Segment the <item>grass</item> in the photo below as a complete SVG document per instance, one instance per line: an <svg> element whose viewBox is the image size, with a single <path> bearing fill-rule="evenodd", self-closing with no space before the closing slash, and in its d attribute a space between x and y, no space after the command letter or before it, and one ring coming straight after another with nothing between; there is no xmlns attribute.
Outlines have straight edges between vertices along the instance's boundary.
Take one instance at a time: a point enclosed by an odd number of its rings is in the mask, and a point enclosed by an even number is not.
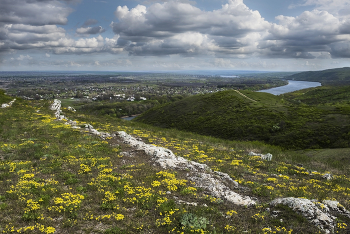
<svg viewBox="0 0 350 234"><path fill-rule="evenodd" d="M345 148L350 147L349 142L350 110L347 103L339 103L339 105L328 105L326 102L319 105L311 105L300 102L300 95L294 94L298 99L290 96L275 96L271 94L246 91L242 91L243 94L257 102L254 102L232 90L203 95L197 95L186 98L182 100L155 107L134 119L137 121L165 128L176 128L180 130L194 132L199 134L223 138L230 140L259 141L289 149L328 148ZM342 98L346 97L347 93L343 93ZM316 95L310 94L314 100Z"/></svg>
<svg viewBox="0 0 350 234"><path fill-rule="evenodd" d="M142 124L123 121L109 117L91 116L65 111L69 118L78 121L78 126L89 123L101 131L115 132L121 130L140 138L145 142L171 149L175 154L197 162L204 163L214 170L225 172L246 188L237 192L244 195L258 197L259 204L251 208L237 206L208 195L185 178L186 171L164 170L154 165L143 151L136 151L115 138L103 140L89 134L82 129L74 129L55 119L48 103L43 101L19 101L10 108L2 109L0 113L0 177L0 209L7 212L0 212L0 232L7 233L177 233L319 233L318 229L293 212L284 207L275 207L270 210L282 212L281 218L276 219L267 212L268 202L275 198L289 196L317 199L336 199L349 210L350 206L350 177L339 170L334 172L334 180L328 181L322 178L324 164L329 170L334 166L320 159L319 165L305 164L303 168L297 165L299 159L277 147L258 142L238 142L197 135L172 129L162 129ZM255 156L248 156L249 151L273 154L273 161L264 161ZM189 202L197 202L197 206L178 204L177 199ZM307 171L312 169L319 171L311 177ZM339 225L347 221L343 217L339 217ZM346 233L340 226L336 231ZM126 156L121 152L129 152L130 156Z"/></svg>

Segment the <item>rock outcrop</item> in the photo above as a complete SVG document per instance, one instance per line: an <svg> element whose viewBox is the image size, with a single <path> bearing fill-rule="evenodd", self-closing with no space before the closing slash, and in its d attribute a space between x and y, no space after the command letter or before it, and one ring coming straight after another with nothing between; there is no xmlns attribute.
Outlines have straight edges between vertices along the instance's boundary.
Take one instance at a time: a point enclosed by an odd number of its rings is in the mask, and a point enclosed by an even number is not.
<svg viewBox="0 0 350 234"><path fill-rule="evenodd" d="M266 155L262 154L258 154L253 152L251 152L247 155L252 156L259 156L262 158L260 159L271 161L272 159L272 154L268 153Z"/></svg>
<svg viewBox="0 0 350 234"><path fill-rule="evenodd" d="M50 107L51 110L55 111L55 116L57 120L65 120L66 122L65 124L69 125L73 128L81 129L78 127L76 121L73 121L68 119L63 115L62 114L61 105L61 101L57 99L54 99L54 101L52 105ZM93 126L89 124L85 124L85 130L94 135L96 135L102 138L102 139L106 139L107 137L111 137L111 135L110 134L105 132L101 132L93 128ZM75 109L74 110L75 112Z"/></svg>
<svg viewBox="0 0 350 234"><path fill-rule="evenodd" d="M170 169L179 170L185 172L187 179L195 183L195 187L202 188L208 193L213 196L234 204L244 206L250 206L255 205L257 199L241 195L233 191L234 188L239 188L239 184L235 181L226 173L211 170L207 165L188 160L182 157L177 157L171 150L153 145L144 143L141 139L137 139L123 131L112 134L98 131L91 124L85 124L85 131L98 136L105 140L108 137L120 137L124 143L129 145L135 149L144 151L149 156L154 163L165 169ZM318 227L326 233L333 233L336 223L336 217L331 214L340 214L350 218L350 212L337 201L325 200L322 203L315 200L310 200L303 198L286 197L288 198L278 198L270 202L271 207L280 204L288 206L296 212L302 215L313 224ZM62 114L60 101L56 99L51 106L51 110L55 111L55 115L58 120L65 120L67 124L74 128L80 128L75 121L69 120ZM264 160L272 160L272 154L257 154L250 151L249 156L259 156ZM178 200L176 203L197 206L198 204L194 202L189 202ZM322 177L328 180L333 178L331 174L326 174ZM122 152L123 156L134 157L130 152ZM279 211L274 211L274 216L278 217Z"/></svg>
<svg viewBox="0 0 350 234"><path fill-rule="evenodd" d="M6 104L7 103L2 104L1 107L2 108L7 108L12 106L12 105L16 100L17 99L13 99L13 100Z"/></svg>
<svg viewBox="0 0 350 234"><path fill-rule="evenodd" d="M317 202L316 200L312 200L301 198L288 197L286 198L280 198L273 200L270 204L271 206L275 206L279 204L285 205L291 208L296 212L300 214L309 220L313 224L318 227L326 233L334 233L334 227L336 223L336 217L331 214L330 211L344 215L350 218L350 212L348 211L341 205L336 201L325 200L321 202Z"/></svg>
<svg viewBox="0 0 350 234"><path fill-rule="evenodd" d="M171 150L161 147L159 147L149 144L143 142L122 131L121 131L116 134L123 139L124 143L128 144L138 150L143 150L147 155L151 156L153 161L164 169L171 169L187 171L186 178L196 183L195 187L203 188L207 192L213 196L238 205L247 206L255 205L257 201L247 196L243 196L230 189L229 184L232 187L238 187L238 183L230 178L228 174L220 172L213 172L206 164L202 164L192 161L190 161L182 157L175 156Z"/></svg>

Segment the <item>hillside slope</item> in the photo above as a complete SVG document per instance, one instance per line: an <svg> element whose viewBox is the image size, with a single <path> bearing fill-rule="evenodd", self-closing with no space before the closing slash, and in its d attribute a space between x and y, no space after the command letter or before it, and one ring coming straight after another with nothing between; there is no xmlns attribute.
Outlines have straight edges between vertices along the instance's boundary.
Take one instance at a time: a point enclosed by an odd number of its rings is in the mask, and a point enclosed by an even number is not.
<svg viewBox="0 0 350 234"><path fill-rule="evenodd" d="M309 148L316 148L349 147L350 117L349 118L350 111L347 107L323 106L308 106L298 102L291 103L280 97L265 93L242 91L243 94L251 99L245 98L235 91L233 90L204 95L200 95L187 98L179 101L154 108L135 119L137 121L165 128L173 128L231 140L238 140L249 141L256 140L263 141L270 144L281 146L286 149ZM340 121L334 121L335 118Z"/></svg>
<svg viewBox="0 0 350 234"><path fill-rule="evenodd" d="M345 83L349 83L350 81L350 67L344 67L342 68L330 69L318 71L311 71L303 72L291 75L292 76L287 76L286 79L290 80L311 81L325 83L339 83L337 84Z"/></svg>
<svg viewBox="0 0 350 234"><path fill-rule="evenodd" d="M256 143L233 142L170 130L153 128L149 126L107 118L83 115L63 107L61 112L52 106L52 102L17 100L12 106L0 109L0 233L102 233L106 234L125 233L259 233L323 233L327 232L348 233L350 224L349 209L350 191L349 164L344 163L341 168L333 168L321 162L300 164L304 162L299 158L295 161L293 155L287 155L274 147ZM228 188L241 196L247 196L257 205L242 206L225 199L230 194L220 193L210 185L223 183ZM150 149L156 149L160 152L174 152L166 155L176 158L178 163L167 160L159 161L164 155L154 153ZM257 153L273 153L272 161L268 161L248 152L253 150ZM302 212L298 207L290 208L294 204L307 204L307 212ZM164 162L182 166L182 169L176 166L164 168ZM196 183L200 179L210 178L207 184Z"/></svg>
<svg viewBox="0 0 350 234"><path fill-rule="evenodd" d="M315 88L305 89L289 93L284 94L283 97L289 100L300 102L311 105L325 105L330 106L334 105L343 106L345 107L350 105L350 86L322 86Z"/></svg>

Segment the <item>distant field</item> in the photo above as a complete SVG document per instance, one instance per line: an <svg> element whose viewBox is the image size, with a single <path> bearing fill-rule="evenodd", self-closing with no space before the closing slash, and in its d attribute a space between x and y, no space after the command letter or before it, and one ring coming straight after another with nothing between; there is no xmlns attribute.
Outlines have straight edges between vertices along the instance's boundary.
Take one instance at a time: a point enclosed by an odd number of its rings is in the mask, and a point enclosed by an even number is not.
<svg viewBox="0 0 350 234"><path fill-rule="evenodd" d="M322 168L322 170L329 171L337 172L338 169L342 173L348 174L350 167L350 148L337 148L333 149L317 149L313 150L311 149L295 151L289 151L288 154L291 155L292 159L301 163L305 163L311 167L318 168Z"/></svg>

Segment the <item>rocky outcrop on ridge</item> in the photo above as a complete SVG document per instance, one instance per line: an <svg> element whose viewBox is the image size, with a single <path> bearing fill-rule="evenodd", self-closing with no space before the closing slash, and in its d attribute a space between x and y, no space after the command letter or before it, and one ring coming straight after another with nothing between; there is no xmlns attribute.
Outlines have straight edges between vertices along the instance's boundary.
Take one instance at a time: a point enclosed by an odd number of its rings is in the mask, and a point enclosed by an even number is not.
<svg viewBox="0 0 350 234"><path fill-rule="evenodd" d="M291 208L296 212L300 214L309 220L313 224L318 227L326 233L334 233L334 227L336 223L336 217L331 214L331 211L350 217L350 212L345 209L339 202L335 201L326 200L322 201L322 203L315 200L311 200L303 198L286 197L288 198L280 198L273 200L270 204L271 206L275 206L279 204L285 205Z"/></svg>
<svg viewBox="0 0 350 234"><path fill-rule="evenodd" d="M190 161L182 157L175 156L171 150L162 147L158 147L150 144L147 144L137 139L122 131L121 131L116 134L124 140L124 143L128 144L138 150L143 150L147 155L151 156L153 161L165 169L171 169L187 171L186 178L196 183L194 187L202 188L213 196L238 205L247 206L256 205L256 200L247 196L243 196L231 190L229 186L225 185L224 181L232 186L237 188L239 186L237 182L231 179L228 174L220 172L213 172L206 164L202 164L192 161Z"/></svg>
<svg viewBox="0 0 350 234"><path fill-rule="evenodd" d="M78 127L76 122L68 119L63 115L62 114L61 105L61 101L57 99L54 99L54 101L52 105L50 107L51 110L55 111L55 116L57 120L65 120L66 122L65 124L69 125L73 128L81 129ZM105 132L101 132L93 128L93 126L89 124L85 124L85 130L94 135L96 135L102 138L102 139L106 139L107 137L111 137L111 135L110 134ZM75 109L70 109L73 111L75 111Z"/></svg>
<svg viewBox="0 0 350 234"><path fill-rule="evenodd" d="M7 108L12 106L12 105L16 100L17 99L13 99L13 100L6 104L7 103L2 104L1 107L2 108Z"/></svg>
<svg viewBox="0 0 350 234"><path fill-rule="evenodd" d="M107 137L120 137L125 143L138 150L143 150L147 155L151 156L153 162L165 169L169 169L184 170L188 171L187 178L195 183L196 187L203 188L213 196L226 200L237 205L247 206L256 205L256 200L247 196L243 196L231 190L230 187L238 187L238 183L230 178L228 174L220 172L213 172L206 164L202 164L192 161L190 161L182 157L175 156L171 150L161 147L159 147L149 144L143 142L122 131L116 133L112 135L108 133L97 131L99 130L94 129L92 125L86 123L85 130L92 134L99 136L104 139ZM72 127L77 126L75 122L67 119L64 115L61 115L61 102L56 98L51 106L51 110L55 111L55 115L58 120L65 120L67 124L71 125Z"/></svg>
<svg viewBox="0 0 350 234"><path fill-rule="evenodd" d="M95 129L89 124L85 124L85 131L98 136L104 139L111 137L120 138L126 144L137 150L143 151L150 156L154 164L166 169L171 169L185 171L187 179L195 182L195 187L202 188L213 196L234 204L244 206L249 206L257 204L257 199L241 195L233 191L232 188L240 188L239 184L235 181L226 173L211 170L207 165L188 160L182 157L177 157L171 150L153 145L144 143L141 139L137 139L130 135L122 131L112 134L101 132ZM340 214L350 218L350 212L337 201L325 200L321 203L316 200L312 200L301 198L288 197L286 198L278 198L270 202L270 206L274 207L279 204L286 205L309 220L313 224L326 233L334 233L336 223L336 217L331 214ZM58 120L65 120L67 124L74 128L79 128L75 121L69 120L63 115L61 115L61 102L55 99L54 103L51 106L51 110L56 111L55 115ZM265 160L272 160L272 154L257 154L250 151L249 156L259 156ZM176 202L197 206L195 202L190 203L180 200ZM332 179L331 175L326 174L326 179ZM122 154L129 154L127 151Z"/></svg>

